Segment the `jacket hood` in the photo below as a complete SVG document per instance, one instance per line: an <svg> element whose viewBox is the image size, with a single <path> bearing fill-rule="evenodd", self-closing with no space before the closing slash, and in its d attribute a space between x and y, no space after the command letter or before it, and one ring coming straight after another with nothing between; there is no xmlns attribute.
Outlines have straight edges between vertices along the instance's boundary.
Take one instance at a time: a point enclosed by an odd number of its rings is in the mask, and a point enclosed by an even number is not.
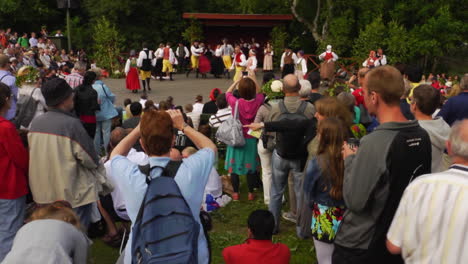
<svg viewBox="0 0 468 264"><path fill-rule="evenodd" d="M216 91L218 95L222 93L222 92L219 88L215 88L211 90L210 95L210 100L212 101L216 101L216 98L215 93Z"/></svg>
<svg viewBox="0 0 468 264"><path fill-rule="evenodd" d="M420 120L419 123L421 127L427 131L429 135L431 140L431 144L439 149L444 150L445 148L445 144L448 139L451 130L449 125L440 117L435 118L437 119L429 120Z"/></svg>

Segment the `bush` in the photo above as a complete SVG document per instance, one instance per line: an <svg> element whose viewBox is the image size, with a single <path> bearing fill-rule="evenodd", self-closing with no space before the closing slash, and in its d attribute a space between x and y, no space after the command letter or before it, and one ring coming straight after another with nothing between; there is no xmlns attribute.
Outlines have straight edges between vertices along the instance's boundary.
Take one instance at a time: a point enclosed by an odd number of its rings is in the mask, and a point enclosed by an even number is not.
<svg viewBox="0 0 468 264"><path fill-rule="evenodd" d="M95 59L98 66L107 69L111 73L118 71L122 72L122 65L118 62L118 58L120 54L121 50L122 44L124 40L122 36L118 31L115 26L111 24L107 18L101 16L97 21L93 29L93 35L94 43L93 48L94 54L93 58Z"/></svg>

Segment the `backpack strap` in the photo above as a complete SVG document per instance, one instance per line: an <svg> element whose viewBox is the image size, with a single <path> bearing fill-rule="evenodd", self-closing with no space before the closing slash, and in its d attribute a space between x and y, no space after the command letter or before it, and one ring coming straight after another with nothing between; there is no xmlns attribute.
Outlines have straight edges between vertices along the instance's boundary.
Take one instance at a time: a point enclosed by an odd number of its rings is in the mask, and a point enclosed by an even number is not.
<svg viewBox="0 0 468 264"><path fill-rule="evenodd" d="M302 101L301 104L296 112L296 114L304 114L305 111L308 103L306 101Z"/></svg>
<svg viewBox="0 0 468 264"><path fill-rule="evenodd" d="M138 167L141 173L143 173L146 177L146 182L149 186L151 179L150 173L153 169L158 168L164 169L161 175L161 176L166 177L174 178L176 175L179 168L182 163L182 161L169 161L169 163L165 166L167 167L155 166L151 167L150 164L144 165L139 165Z"/></svg>
<svg viewBox="0 0 468 264"><path fill-rule="evenodd" d="M2 82L2 80L6 77L10 75L11 74L5 74L4 77L3 75L1 79L0 77L0 82Z"/></svg>
<svg viewBox="0 0 468 264"><path fill-rule="evenodd" d="M285 113L289 113L289 112L286 107L284 101L285 100L281 100L278 104L280 111L281 114Z"/></svg>

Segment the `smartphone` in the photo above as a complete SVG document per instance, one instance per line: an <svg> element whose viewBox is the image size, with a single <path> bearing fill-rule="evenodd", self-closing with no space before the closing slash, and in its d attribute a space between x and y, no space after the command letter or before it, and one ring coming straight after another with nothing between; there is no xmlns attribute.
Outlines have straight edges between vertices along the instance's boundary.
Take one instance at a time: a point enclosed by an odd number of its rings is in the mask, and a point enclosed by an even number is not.
<svg viewBox="0 0 468 264"><path fill-rule="evenodd" d="M242 75L244 78L248 77L248 72L247 71L244 71L243 70Z"/></svg>
<svg viewBox="0 0 468 264"><path fill-rule="evenodd" d="M347 144L350 149L354 151L356 151L359 146L360 142L360 140L356 138L350 138L347 140Z"/></svg>

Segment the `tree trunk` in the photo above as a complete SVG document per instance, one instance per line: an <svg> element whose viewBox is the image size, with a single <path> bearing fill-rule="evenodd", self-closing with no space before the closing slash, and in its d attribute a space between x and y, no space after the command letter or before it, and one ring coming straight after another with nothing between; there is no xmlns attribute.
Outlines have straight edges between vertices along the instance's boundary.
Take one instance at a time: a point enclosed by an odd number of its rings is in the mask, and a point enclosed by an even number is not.
<svg viewBox="0 0 468 264"><path fill-rule="evenodd" d="M438 65L438 58L436 55L433 59L432 72L435 73Z"/></svg>
<svg viewBox="0 0 468 264"><path fill-rule="evenodd" d="M318 32L317 27L318 29L318 19L320 15L321 4L321 0L317 0L317 8L315 17L313 23L309 23L311 22L305 20L301 15L297 13L296 9L298 4L298 0L293 0L292 3L291 9L293 14L297 20L305 25L309 30L312 34L313 38L317 41L321 41L322 37Z"/></svg>

